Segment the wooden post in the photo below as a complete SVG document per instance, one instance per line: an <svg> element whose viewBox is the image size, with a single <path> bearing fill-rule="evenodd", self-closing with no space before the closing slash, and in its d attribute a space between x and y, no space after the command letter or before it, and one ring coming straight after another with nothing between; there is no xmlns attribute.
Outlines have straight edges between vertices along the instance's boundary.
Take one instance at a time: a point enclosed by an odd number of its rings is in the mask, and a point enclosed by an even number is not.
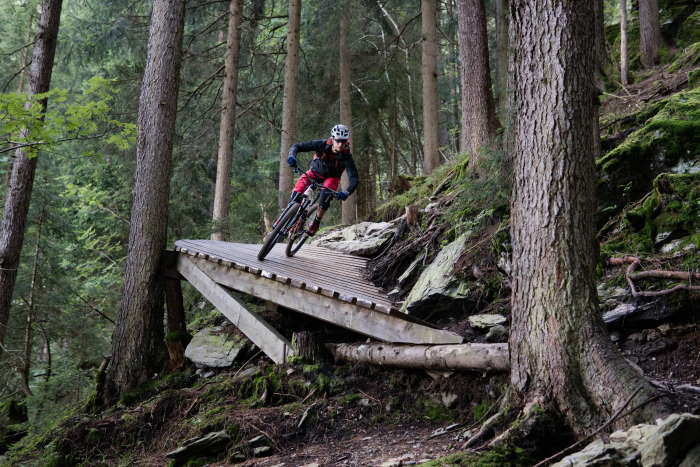
<svg viewBox="0 0 700 467"><path fill-rule="evenodd" d="M167 317L167 324L166 345L168 350L169 358L168 369L171 371L179 369L183 367L185 360L184 353L187 345L191 339L191 335L187 332L185 314L183 303L181 283L179 279L165 278L165 286Z"/></svg>

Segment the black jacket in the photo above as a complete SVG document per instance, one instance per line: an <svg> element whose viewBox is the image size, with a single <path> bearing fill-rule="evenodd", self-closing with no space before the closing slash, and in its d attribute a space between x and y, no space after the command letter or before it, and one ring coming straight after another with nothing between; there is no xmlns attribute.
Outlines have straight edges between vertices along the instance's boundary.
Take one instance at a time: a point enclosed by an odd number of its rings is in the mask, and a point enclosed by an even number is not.
<svg viewBox="0 0 700 467"><path fill-rule="evenodd" d="M343 171L347 170L349 185L346 191L349 193L353 193L358 185L359 179L357 170L352 155L349 151L336 153L332 153L332 138L296 143L290 148L288 155L296 158L298 152L315 152L309 168L321 177L324 178L332 177L336 178L341 176Z"/></svg>

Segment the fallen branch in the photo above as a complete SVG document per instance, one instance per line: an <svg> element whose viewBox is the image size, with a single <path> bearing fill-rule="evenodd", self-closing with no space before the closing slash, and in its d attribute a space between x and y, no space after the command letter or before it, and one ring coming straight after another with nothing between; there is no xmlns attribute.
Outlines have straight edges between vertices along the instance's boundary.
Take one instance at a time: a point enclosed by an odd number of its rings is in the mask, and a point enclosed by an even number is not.
<svg viewBox="0 0 700 467"><path fill-rule="evenodd" d="M691 285L693 280L700 280L700 273L695 273L679 271L670 271L654 270L635 272L637 268L641 266L641 261L638 257L630 256L615 258L608 258L608 264L612 266L619 266L628 264L625 275L632 294L634 296L651 297L665 295L681 290L694 291L700 291L700 286L695 286ZM679 284L670 288L657 291L638 291L635 285L634 281L640 279L646 279L651 278L682 280L687 280L689 284Z"/></svg>
<svg viewBox="0 0 700 467"><path fill-rule="evenodd" d="M443 345L408 345L377 343L368 344L326 344L327 348L338 361L348 361L394 367L449 370L476 370L507 371L509 367L508 344L465 344Z"/></svg>

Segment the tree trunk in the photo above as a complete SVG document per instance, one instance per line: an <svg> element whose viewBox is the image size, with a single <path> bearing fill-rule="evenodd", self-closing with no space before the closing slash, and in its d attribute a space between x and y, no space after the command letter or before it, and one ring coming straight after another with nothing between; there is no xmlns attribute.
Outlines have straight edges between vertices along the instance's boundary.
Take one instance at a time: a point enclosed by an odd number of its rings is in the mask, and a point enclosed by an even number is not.
<svg viewBox="0 0 700 467"><path fill-rule="evenodd" d="M176 117L184 18L184 0L154 0L151 20L146 67L144 73L139 104L137 154L128 252L122 301L112 343L112 360L107 371L103 399L107 403L113 402L118 395L146 381L156 372L161 370L165 354L163 338L163 284L159 274L159 262L166 243L171 160Z"/></svg>
<svg viewBox="0 0 700 467"><path fill-rule="evenodd" d="M496 0L496 74L496 82L495 89L498 117L502 123L506 121L508 98L507 100L508 86L508 62L509 58L508 43L508 16L509 0Z"/></svg>
<svg viewBox="0 0 700 467"><path fill-rule="evenodd" d="M620 16L620 71L621 83L625 85L629 84L628 75L628 65L627 34L628 30L627 21L627 5L626 0L620 0L619 8Z"/></svg>
<svg viewBox="0 0 700 467"><path fill-rule="evenodd" d="M630 406L646 400L654 392L649 383L626 362L610 341L598 311L594 275L598 249L595 243L594 200L595 176L592 142L594 116L593 73L595 68L594 5L590 2L557 2L553 0L513 0L510 37L513 77L514 186L511 204L511 233L513 248L512 324L510 338L511 383L519 403L537 402L540 406L558 411L578 433L589 433L640 388ZM635 419L646 419L652 407L648 405L629 416Z"/></svg>
<svg viewBox="0 0 700 467"><path fill-rule="evenodd" d="M642 65L646 68L652 67L658 63L658 53L661 43L661 33L660 28L658 0L639 0L639 18L640 40L640 52Z"/></svg>
<svg viewBox="0 0 700 467"><path fill-rule="evenodd" d="M33 394L30 388L32 351L33 347L33 333L34 329L36 292L39 287L37 283L40 251L40 244L43 224L46 211L42 210L37 229L37 234L35 250L33 259L32 272L29 294L27 301L27 314L25 334L24 347L23 364L21 370L22 386L25 393L28 397Z"/></svg>
<svg viewBox="0 0 700 467"><path fill-rule="evenodd" d="M12 167L8 189L5 199L4 214L0 231L0 356L2 356L7 326L9 320L11 304L25 231L37 161L37 157L29 157L28 151L17 149ZM59 27L62 0L44 0L41 5L41 10L30 70L30 96L49 91ZM41 100L42 114L46 107L46 100ZM23 130L23 136L27 136L27 130Z"/></svg>
<svg viewBox="0 0 700 467"><path fill-rule="evenodd" d="M292 173L287 163L287 154L296 137L297 78L299 61L299 32L300 22L301 0L289 0L288 13L287 52L285 71L283 106L283 117L280 152L278 204L281 209L287 205L292 187Z"/></svg>
<svg viewBox="0 0 700 467"><path fill-rule="evenodd" d="M486 27L486 18L483 0L458 0L458 8L461 84L462 89L461 102L462 113L461 126L460 151L470 154L469 165L472 173L477 173L479 164L479 155L480 151L491 145L497 127L494 102L492 94L488 52L488 43Z"/></svg>
<svg viewBox="0 0 700 467"><path fill-rule="evenodd" d="M339 33L339 49L340 87L339 91L340 101L340 121L351 129L351 143L353 150L355 150L358 139L352 136L352 113L351 90L351 55L347 43L348 28L351 20L351 16L347 8L340 18ZM346 225L354 224L357 220L357 205L361 190L358 190L341 204L342 208L342 223ZM348 172L344 172L341 181L341 189L349 185Z"/></svg>
<svg viewBox="0 0 700 467"><path fill-rule="evenodd" d="M422 0L422 62L421 66L423 107L423 131L424 135L423 152L423 171L427 175L440 165L440 159L438 143L439 139L439 102L437 87L438 70L437 66L438 54L436 19L437 15L436 0Z"/></svg>
<svg viewBox="0 0 700 467"><path fill-rule="evenodd" d="M222 107L220 123L216 184L213 211L213 225L212 240L225 240L228 221L230 198L230 177L236 115L236 95L238 79L238 65L240 49L240 26L242 14L242 0L231 0L230 3L227 42L227 48L225 60L225 75L222 100Z"/></svg>

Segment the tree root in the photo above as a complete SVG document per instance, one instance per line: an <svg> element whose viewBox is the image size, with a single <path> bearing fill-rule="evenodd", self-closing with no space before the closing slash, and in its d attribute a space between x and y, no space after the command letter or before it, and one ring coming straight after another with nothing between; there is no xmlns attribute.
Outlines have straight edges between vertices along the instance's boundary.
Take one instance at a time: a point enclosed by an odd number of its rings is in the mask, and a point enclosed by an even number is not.
<svg viewBox="0 0 700 467"><path fill-rule="evenodd" d="M684 290L696 292L700 292L700 286L692 286L692 280L700 280L700 273L695 273L680 271L672 271L654 270L635 272L636 269L641 266L641 260L633 256L625 256L617 258L608 258L608 265L615 266L628 265L625 275L633 297L652 297L670 294L677 291ZM673 287L667 289L656 291L638 291L633 281L647 278L671 279L688 281L688 284L679 284Z"/></svg>

